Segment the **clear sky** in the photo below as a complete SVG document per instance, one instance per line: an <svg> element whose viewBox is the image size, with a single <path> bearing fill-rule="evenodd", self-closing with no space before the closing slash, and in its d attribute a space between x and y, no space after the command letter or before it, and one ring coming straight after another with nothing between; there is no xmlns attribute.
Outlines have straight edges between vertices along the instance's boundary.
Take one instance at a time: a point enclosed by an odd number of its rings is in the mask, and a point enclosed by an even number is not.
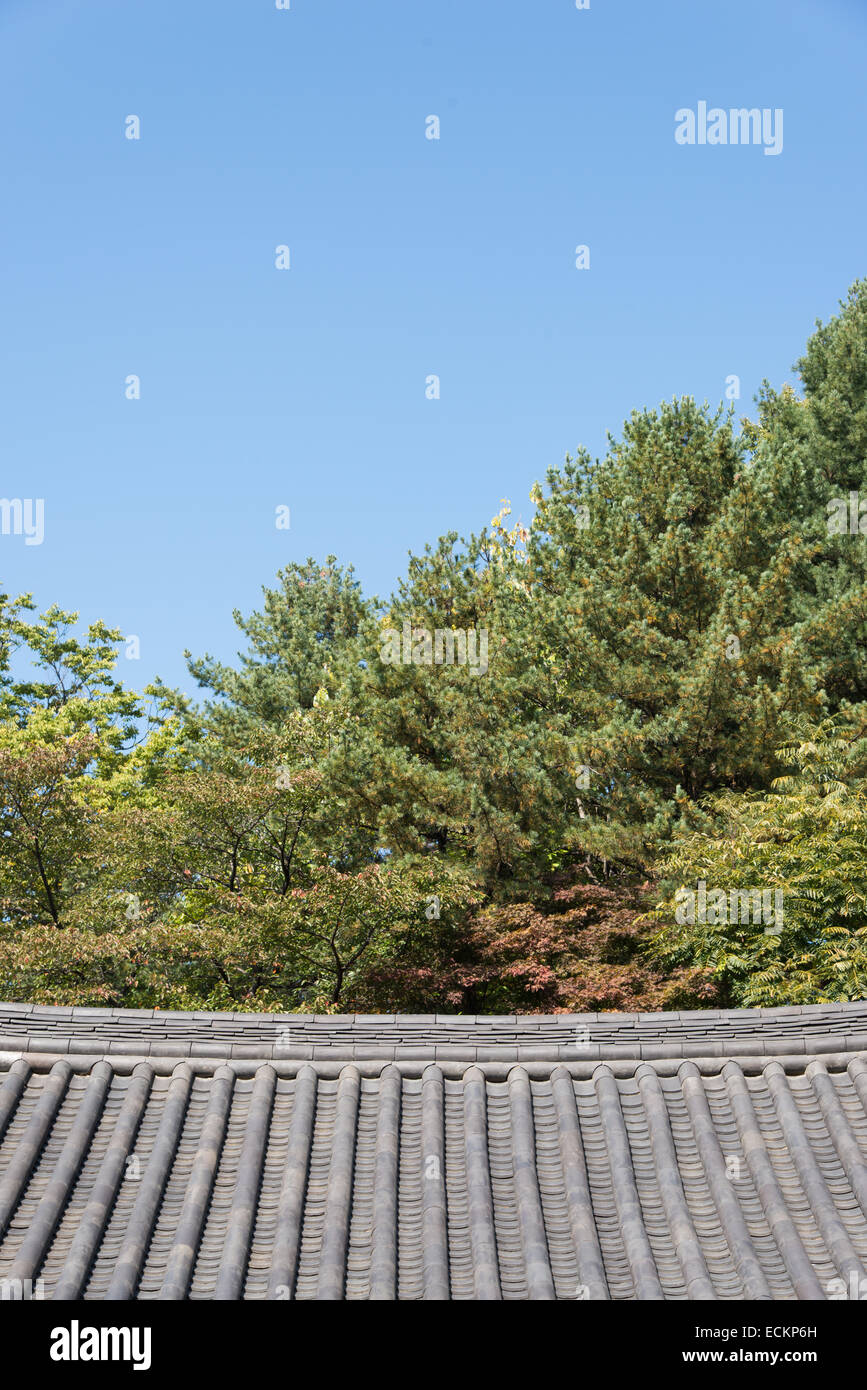
<svg viewBox="0 0 867 1390"><path fill-rule="evenodd" d="M234 656L233 607L249 611L284 562L332 553L355 566L367 592L389 593L407 556L446 530L480 530L507 496L526 520L531 483L582 443L596 454L631 409L686 393L718 403L734 373L746 414L761 380L786 381L816 317L828 318L854 278L866 275L867 0L592 0L584 11L566 0L344 0L191 0L0 0L0 355L0 497L45 499L44 542L0 534L0 586L102 618L141 639L141 660L121 663L121 677L137 688L156 675L193 692L182 650ZM675 112L699 104L784 111L783 149L677 144ZM576 269L576 245L590 246L590 269ZM277 506L290 508L290 530L275 528ZM140 400L126 399L126 379L140 377ZM140 139L127 139L127 116L140 118ZM289 246L289 270L274 265L279 245ZM439 117L439 140L426 138L427 117ZM440 377L440 399L425 394L429 376Z"/></svg>

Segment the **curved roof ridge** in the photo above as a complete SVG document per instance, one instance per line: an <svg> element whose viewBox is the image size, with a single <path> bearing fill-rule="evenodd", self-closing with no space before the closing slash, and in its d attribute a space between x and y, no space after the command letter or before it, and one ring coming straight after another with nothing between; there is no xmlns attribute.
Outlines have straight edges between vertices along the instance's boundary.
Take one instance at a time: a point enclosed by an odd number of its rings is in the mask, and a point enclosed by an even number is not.
<svg viewBox="0 0 867 1390"><path fill-rule="evenodd" d="M694 1057L808 1054L867 1050L867 1001L767 1009L690 1011L636 1014L622 1013L531 1015L360 1015L268 1014L84 1008L10 1003L0 1005L0 1052L292 1060L424 1060L511 1061Z"/></svg>

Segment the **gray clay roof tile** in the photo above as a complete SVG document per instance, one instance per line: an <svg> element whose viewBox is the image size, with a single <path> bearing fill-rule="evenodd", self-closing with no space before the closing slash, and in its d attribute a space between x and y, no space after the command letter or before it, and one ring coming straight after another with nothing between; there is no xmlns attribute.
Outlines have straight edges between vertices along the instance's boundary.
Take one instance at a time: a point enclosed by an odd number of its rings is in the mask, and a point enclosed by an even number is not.
<svg viewBox="0 0 867 1390"><path fill-rule="evenodd" d="M766 1299L822 1299L867 1262L867 1003L778 1010L517 1017L194 1014L0 1005L0 1280L43 1279L46 1297L100 1299Z"/></svg>

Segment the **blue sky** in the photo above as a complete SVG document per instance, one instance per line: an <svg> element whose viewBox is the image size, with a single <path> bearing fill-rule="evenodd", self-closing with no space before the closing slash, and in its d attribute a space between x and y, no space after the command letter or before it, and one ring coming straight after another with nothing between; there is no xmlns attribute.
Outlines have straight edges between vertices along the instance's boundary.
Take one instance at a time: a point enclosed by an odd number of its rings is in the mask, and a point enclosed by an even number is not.
<svg viewBox="0 0 867 1390"><path fill-rule="evenodd" d="M867 274L865 156L867 5L863 0L594 0L580 12L572 0L294 0L288 11L254 0L0 0L0 172L5 193L0 218L0 496L45 499L44 543L0 534L0 587L100 617L141 639L141 660L121 663L121 677L137 688L156 675L193 692L182 650L232 657L237 647L231 609L251 610L282 563L330 553L354 565L368 592L389 593L412 551L447 530L480 530L506 497L526 520L531 483L582 443L596 454L630 410L684 393L719 403L729 374L739 375L744 414L764 376L781 385L818 317L828 318L854 278ZM755 146L679 146L674 138L677 109L715 106L783 109L784 151L774 158ZM141 400L125 399L128 375L141 377ZM590 246L590 269L575 269L576 245ZM276 246L290 246L291 269L275 268ZM275 529L276 506L290 507L291 529ZM140 117L140 140L125 138L127 116ZM440 117L440 140L425 138L427 116ZM426 399L426 379L440 377L440 400Z"/></svg>

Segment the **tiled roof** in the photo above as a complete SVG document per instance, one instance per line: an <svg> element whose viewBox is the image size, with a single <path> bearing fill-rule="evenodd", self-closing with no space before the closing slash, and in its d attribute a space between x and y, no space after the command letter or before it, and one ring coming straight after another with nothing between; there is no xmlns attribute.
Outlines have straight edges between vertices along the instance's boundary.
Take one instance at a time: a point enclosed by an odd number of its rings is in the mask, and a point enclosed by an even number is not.
<svg viewBox="0 0 867 1390"><path fill-rule="evenodd" d="M497 1299L821 1299L867 1274L867 1004L751 1012L489 1018L196 1015L0 1006L0 1279L42 1282L44 1296L65 1299Z"/></svg>
<svg viewBox="0 0 867 1390"><path fill-rule="evenodd" d="M687 1057L795 1054L867 1050L867 1001L858 1003L768 1009L635 1014L617 1013L490 1016L454 1015L325 1015L222 1013L181 1013L146 1010L60 1008L22 1004L0 1004L0 1050L137 1056L247 1058L283 1060L424 1060L509 1061Z"/></svg>

